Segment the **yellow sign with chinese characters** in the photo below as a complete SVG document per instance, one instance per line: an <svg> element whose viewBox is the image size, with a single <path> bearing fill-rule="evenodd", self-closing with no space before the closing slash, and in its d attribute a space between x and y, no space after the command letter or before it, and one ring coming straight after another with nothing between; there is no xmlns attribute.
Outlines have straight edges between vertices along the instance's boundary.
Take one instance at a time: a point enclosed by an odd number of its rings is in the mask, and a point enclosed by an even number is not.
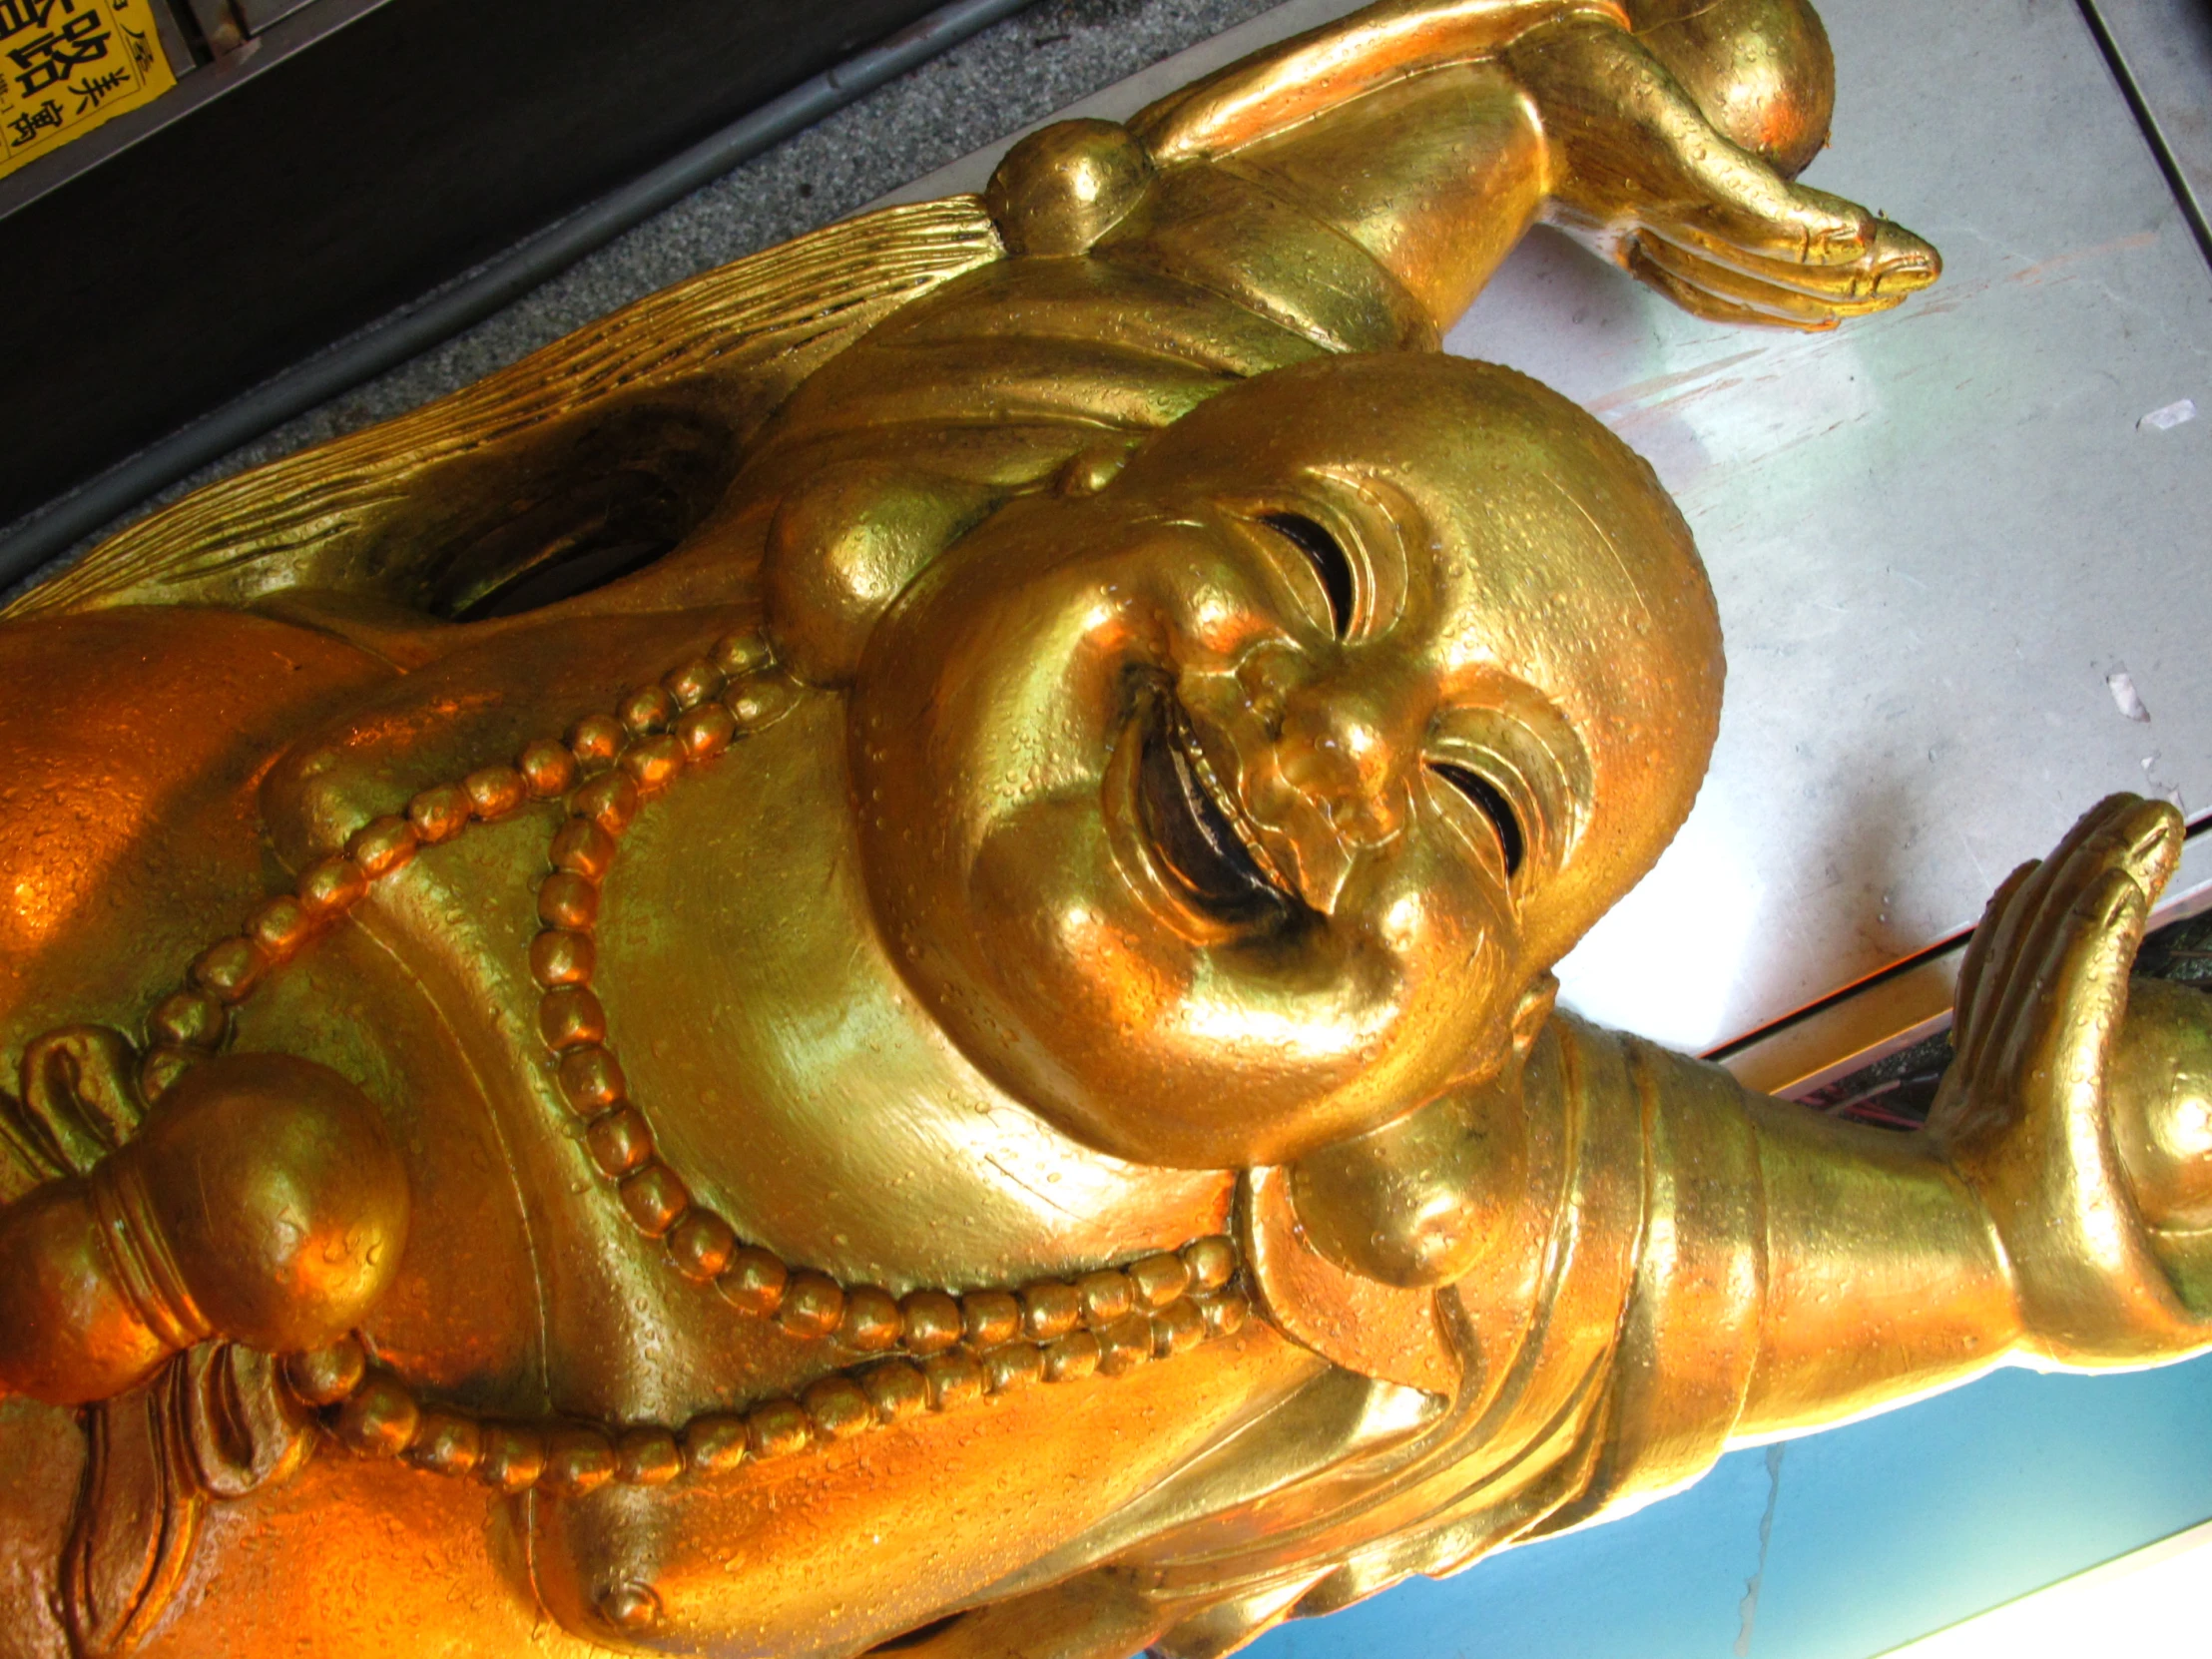
<svg viewBox="0 0 2212 1659"><path fill-rule="evenodd" d="M148 103L170 89L176 80L157 36L149 0L0 0L0 177L88 133L112 117Z"/></svg>

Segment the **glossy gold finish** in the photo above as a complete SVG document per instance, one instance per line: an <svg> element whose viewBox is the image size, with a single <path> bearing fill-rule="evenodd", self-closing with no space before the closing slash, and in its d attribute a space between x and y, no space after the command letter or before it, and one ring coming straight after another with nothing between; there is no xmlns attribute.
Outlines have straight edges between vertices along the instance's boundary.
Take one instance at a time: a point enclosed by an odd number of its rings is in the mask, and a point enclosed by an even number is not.
<svg viewBox="0 0 2212 1659"><path fill-rule="evenodd" d="M1691 806L1719 715L1721 640L1691 538L1646 466L1585 414L1526 378L1433 349L1519 236L1550 219L1701 315L1814 327L1899 301L1936 276L1934 252L1885 220L1789 181L1825 132L1833 73L1818 22L1799 0L1391 0L1214 76L1121 125L1069 122L1017 145L983 197L875 214L696 279L419 413L210 488L129 530L14 606L3 627L0 1014L20 1087L0 1102L0 1534L7 1654L855 1653L897 1636L906 1654L1200 1655L1692 1479L1731 1441L1807 1428L2005 1364L2140 1365L2206 1344L2212 1027L2193 994L2127 991L2126 964L2178 834L2167 808L2116 800L1999 896L1961 990L1960 1066L1927 1134L1889 1138L1748 1096L1721 1072L1553 1014L1550 966L1650 866Z"/></svg>

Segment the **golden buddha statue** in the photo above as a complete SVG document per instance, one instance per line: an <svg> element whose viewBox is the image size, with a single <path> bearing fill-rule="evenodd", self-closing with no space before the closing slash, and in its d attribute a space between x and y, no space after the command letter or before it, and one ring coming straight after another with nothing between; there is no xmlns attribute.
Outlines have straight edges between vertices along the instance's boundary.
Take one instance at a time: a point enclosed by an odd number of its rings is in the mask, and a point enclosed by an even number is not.
<svg viewBox="0 0 2212 1659"><path fill-rule="evenodd" d="M2166 806L2115 798L1995 896L1961 983L1955 1067L1925 1133L1887 1135L1749 1095L1722 1071L1554 1012L1549 966L1647 870L1691 807L1714 735L1723 667L1715 609L1687 530L1645 464L1580 409L1509 370L1442 357L1437 339L1531 224L1558 223L1702 316L1813 327L1898 302L1936 276L1934 251L1853 205L1790 182L1825 137L1832 68L1802 0L1388 0L1193 85L1128 123L1065 122L1017 144L983 197L875 213L684 283L423 411L200 491L16 602L0 630L11 834L0 845L0 1016L21 1086L0 1101L0 1553L8 1656L657 1652L728 1655L1225 1655L1266 1629L1677 1488L1730 1445L1803 1430L2014 1363L2089 1368L2176 1359L2212 1343L2212 1021L2195 995L2126 978L2181 830Z"/></svg>

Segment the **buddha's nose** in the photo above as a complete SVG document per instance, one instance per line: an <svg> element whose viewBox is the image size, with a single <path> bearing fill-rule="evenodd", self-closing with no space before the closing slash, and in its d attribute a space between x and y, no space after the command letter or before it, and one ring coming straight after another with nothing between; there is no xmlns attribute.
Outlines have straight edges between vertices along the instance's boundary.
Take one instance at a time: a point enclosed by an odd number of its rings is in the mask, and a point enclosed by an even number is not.
<svg viewBox="0 0 2212 1659"><path fill-rule="evenodd" d="M1313 806L1343 841L1353 848L1377 845L1395 834L1404 817L1403 759L1407 751L1401 699L1386 685L1353 686L1339 680L1309 684L1287 698L1276 752L1281 780Z"/></svg>

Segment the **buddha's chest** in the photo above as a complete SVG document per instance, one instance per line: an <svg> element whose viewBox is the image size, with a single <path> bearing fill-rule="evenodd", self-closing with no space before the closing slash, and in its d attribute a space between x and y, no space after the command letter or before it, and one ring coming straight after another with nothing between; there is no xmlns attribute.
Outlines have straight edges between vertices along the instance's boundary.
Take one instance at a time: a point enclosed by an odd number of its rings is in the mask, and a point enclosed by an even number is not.
<svg viewBox="0 0 2212 1659"><path fill-rule="evenodd" d="M970 1064L901 979L878 940L850 821L839 701L821 697L662 796L637 817L599 883L593 986L634 1101L662 1157L744 1236L846 1282L961 1289L1085 1271L1223 1229L1231 1177L1136 1166L1086 1149L1048 1125Z"/></svg>

